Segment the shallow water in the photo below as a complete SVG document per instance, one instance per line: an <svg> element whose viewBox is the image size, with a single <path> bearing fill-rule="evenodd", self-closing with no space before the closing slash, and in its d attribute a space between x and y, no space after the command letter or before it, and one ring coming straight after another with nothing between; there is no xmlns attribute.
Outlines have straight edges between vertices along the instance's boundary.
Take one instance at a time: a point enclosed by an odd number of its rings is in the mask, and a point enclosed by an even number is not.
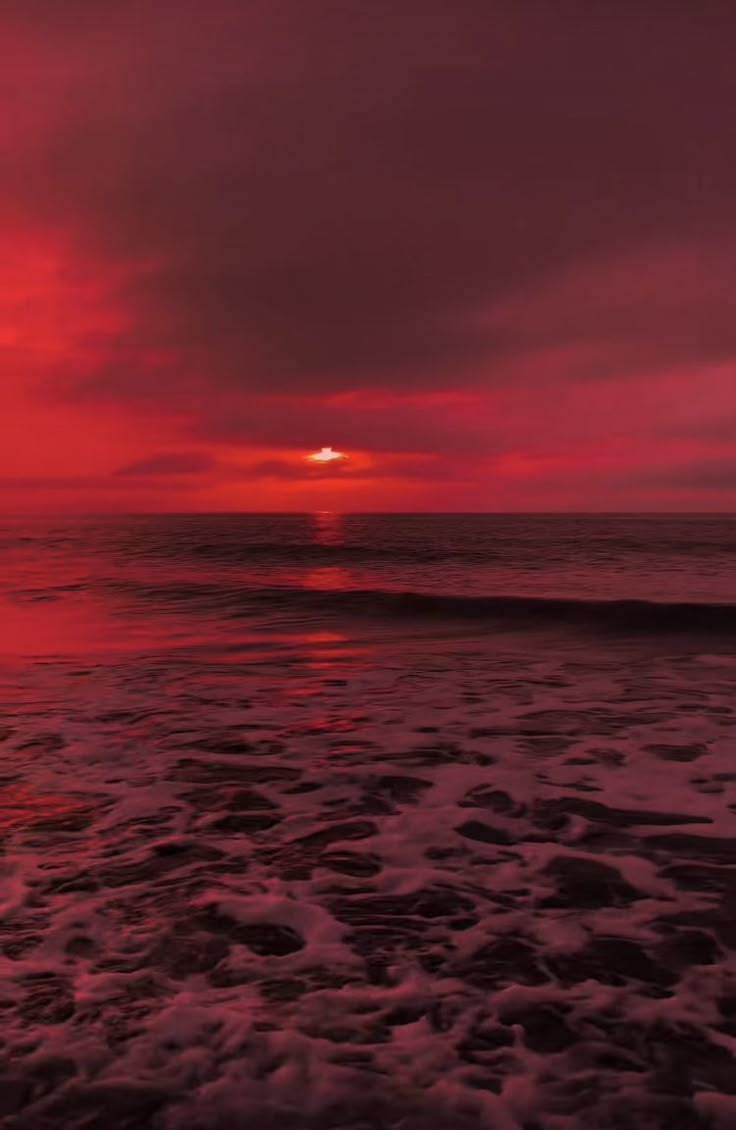
<svg viewBox="0 0 736 1130"><path fill-rule="evenodd" d="M685 618L653 626L592 618L468 615L413 606L383 616L344 601L345 577L322 604L301 599L309 585L275 575L297 518L237 537L236 519L118 520L55 528L9 526L4 575L7 617L0 667L0 838L0 1003L3 1009L0 1115L10 1130L38 1128L371 1127L524 1130L732 1127L736 1122L736 765L734 761L736 658L728 626ZM463 589L432 589L416 548L411 566L390 559L397 590L465 597ZM661 592L677 603L699 601L697 586L675 581L662 565ZM618 583L595 601L630 597L623 558ZM363 593L390 591L383 572L374 567ZM495 598L521 592L477 582L476 595ZM448 557L460 520L444 520ZM725 575L708 603L729 602ZM667 535L683 557L683 528ZM553 583L536 597L560 596Z"/></svg>

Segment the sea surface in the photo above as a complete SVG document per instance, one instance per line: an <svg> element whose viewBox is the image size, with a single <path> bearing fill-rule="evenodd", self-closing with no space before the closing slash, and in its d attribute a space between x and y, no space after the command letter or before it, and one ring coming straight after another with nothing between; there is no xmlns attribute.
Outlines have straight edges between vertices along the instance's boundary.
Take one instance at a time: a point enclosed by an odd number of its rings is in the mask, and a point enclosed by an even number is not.
<svg viewBox="0 0 736 1130"><path fill-rule="evenodd" d="M0 520L0 1126L12 1130L688 1130L733 1130L736 1110L736 516L316 515L198 515Z"/></svg>

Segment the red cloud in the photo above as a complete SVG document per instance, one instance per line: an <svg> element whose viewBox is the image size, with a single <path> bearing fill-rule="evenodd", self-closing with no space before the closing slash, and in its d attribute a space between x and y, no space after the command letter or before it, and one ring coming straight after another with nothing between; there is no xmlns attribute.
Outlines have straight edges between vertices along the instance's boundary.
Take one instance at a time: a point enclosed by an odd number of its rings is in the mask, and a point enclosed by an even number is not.
<svg viewBox="0 0 736 1130"><path fill-rule="evenodd" d="M135 9L76 0L60 7L50 0L6 0L2 79L12 108L0 131L0 232L5 250L0 277L0 351L8 422L0 424L0 473L12 479L105 480L164 504L219 505L226 480L269 477L274 504L309 503L291 454L329 440L376 456L371 468L341 472L340 484L379 504L388 479L397 476L391 505L437 506L442 479L454 506L652 505L666 488L647 477L653 467L671 468L668 491L677 499L678 468L721 462L736 409L733 376L736 342L730 297L734 287L736 162L728 144L736 102L731 53L736 17L727 4L705 17L694 7L663 8L661 21L631 5L461 5L425 0L354 6L219 2L215 18L195 0L165 0Z"/></svg>

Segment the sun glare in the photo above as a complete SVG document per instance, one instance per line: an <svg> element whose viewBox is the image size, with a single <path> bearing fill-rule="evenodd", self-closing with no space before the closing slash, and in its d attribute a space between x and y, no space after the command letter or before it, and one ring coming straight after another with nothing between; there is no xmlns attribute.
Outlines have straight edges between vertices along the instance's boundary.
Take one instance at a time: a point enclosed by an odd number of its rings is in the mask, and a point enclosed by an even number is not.
<svg viewBox="0 0 736 1130"><path fill-rule="evenodd" d="M323 464L331 463L340 460L344 460L348 457L343 453L336 451L331 447L322 447L318 452L312 453L306 456L307 460L314 463Z"/></svg>

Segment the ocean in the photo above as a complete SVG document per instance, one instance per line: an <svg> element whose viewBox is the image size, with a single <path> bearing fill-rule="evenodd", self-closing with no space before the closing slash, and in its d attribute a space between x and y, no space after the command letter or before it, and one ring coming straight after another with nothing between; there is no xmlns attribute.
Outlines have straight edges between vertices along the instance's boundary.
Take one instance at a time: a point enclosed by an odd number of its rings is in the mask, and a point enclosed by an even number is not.
<svg viewBox="0 0 736 1130"><path fill-rule="evenodd" d="M736 1123L736 516L315 514L5 518L0 524L0 842L0 1125L11 1130L241 1130L624 1130L720 1130Z"/></svg>

